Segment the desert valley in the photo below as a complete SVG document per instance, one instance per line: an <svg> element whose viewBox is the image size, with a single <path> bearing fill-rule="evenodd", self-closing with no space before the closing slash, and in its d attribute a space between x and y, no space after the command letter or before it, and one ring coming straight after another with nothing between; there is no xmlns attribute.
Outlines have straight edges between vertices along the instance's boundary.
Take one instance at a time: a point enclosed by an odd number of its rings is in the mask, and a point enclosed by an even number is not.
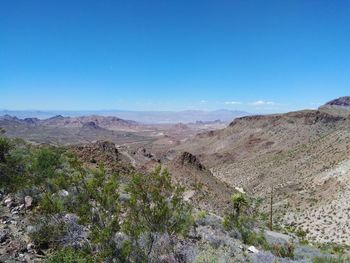
<svg viewBox="0 0 350 263"><path fill-rule="evenodd" d="M333 257L329 251L321 252L322 244L339 246L345 254L350 243L349 220L350 203L348 202L350 173L350 97L342 97L326 103L317 110L304 110L280 114L236 116L228 124L220 120L206 121L199 120L191 123L144 123L113 117L95 115L74 117L54 116L46 119L30 118L21 119L15 116L5 115L0 118L0 125L6 138L21 138L34 147L61 147L75 154L85 167L93 170L103 164L109 171L124 174L133 171L143 174L150 173L160 165L170 173L172 182L184 187L184 199L191 204L197 212L206 213L209 221L214 219L215 223L204 223L204 232L210 228L211 233L202 233L203 244L211 246L212 239L232 239L224 234L219 238L217 231L223 231L216 221L223 217L230 205L230 197L234 192L241 191L262 200L262 209L273 221L271 228L277 232L267 232L266 237L269 242L292 242L299 249L294 260L309 261L325 252L325 257ZM28 240L26 229L27 212L22 213L21 206L13 208L14 198L7 195L2 198L8 211L2 218L2 242L1 254L7 259L14 251L8 248L14 241L20 239ZM252 247L244 260L244 244L238 246L241 251L231 258L232 262L244 262L250 260L261 262L258 256L250 256ZM226 241L220 241L213 254L222 253L226 246ZM41 251L38 247L21 254L24 260L31 256L30 251ZM10 225L14 222L24 230L15 232ZM231 262L228 255L224 253L220 262ZM234 242L241 242L239 236L233 238ZM123 177L126 183L130 179ZM203 251L196 258L200 258ZM267 229L268 223L263 228Z"/></svg>
<svg viewBox="0 0 350 263"><path fill-rule="evenodd" d="M0 263L350 263L350 1L338 0L185 0L128 0L0 0Z"/></svg>

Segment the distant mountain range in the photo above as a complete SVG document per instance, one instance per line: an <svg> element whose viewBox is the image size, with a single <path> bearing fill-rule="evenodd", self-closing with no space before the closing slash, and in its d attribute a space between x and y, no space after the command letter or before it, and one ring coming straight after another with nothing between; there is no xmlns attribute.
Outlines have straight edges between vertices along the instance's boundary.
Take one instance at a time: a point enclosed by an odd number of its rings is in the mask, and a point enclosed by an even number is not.
<svg viewBox="0 0 350 263"><path fill-rule="evenodd" d="M30 110L24 111L4 110L0 110L0 115L8 115L15 116L19 118L32 118L45 119L60 115L67 117L74 117L94 115L105 116L112 116L127 120L132 120L141 123L151 124L172 123L180 123L178 122L186 123L205 122L220 121L229 123L235 118L250 115L249 113L242 111L220 110L212 111L190 110L174 112L176 111L124 111L120 110L100 111L42 111Z"/></svg>

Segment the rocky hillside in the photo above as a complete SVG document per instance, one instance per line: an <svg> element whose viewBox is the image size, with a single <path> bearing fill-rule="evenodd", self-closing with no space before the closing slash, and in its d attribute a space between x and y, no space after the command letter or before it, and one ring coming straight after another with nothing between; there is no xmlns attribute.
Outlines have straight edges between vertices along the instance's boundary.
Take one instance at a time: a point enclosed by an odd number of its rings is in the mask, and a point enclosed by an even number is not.
<svg viewBox="0 0 350 263"><path fill-rule="evenodd" d="M134 171L125 165L122 154L113 143L102 141L87 145L72 146L70 150L74 152L83 165L76 162L71 153L62 148L35 146L17 141L11 149L6 147L8 141L1 138L0 143L3 157L0 162L0 262L131 262L143 261L153 263L204 263L208 262L257 263L281 262L290 263L311 263L317 257L321 260L330 259L335 257L316 248L302 244L296 236L254 228L260 225L248 211L241 210L247 222L244 233L238 224L228 227L224 218L209 211L202 204L210 204L209 208L216 202L219 206L223 201L220 196L231 193L231 189L218 181L193 154L185 152L176 157L171 164L179 172L172 177L158 169L149 174L133 175ZM130 176L124 182L118 177L113 176L115 164ZM177 181L187 187L187 191L183 194L170 180ZM97 163L105 165L106 170L91 170L90 166ZM19 154L25 154L26 158L17 158ZM126 243L131 249L123 249ZM131 242L132 238L137 238L137 242ZM192 203L192 209L188 206L188 202ZM142 231L141 235L133 230ZM195 189L189 189L194 183Z"/></svg>
<svg viewBox="0 0 350 263"><path fill-rule="evenodd" d="M64 117L60 115L47 119L42 120L35 118L28 118L22 119L9 115L0 116L0 126L5 130L7 137L18 137L36 143L44 143L60 145L64 145L84 143L89 143L96 140L107 140L120 143L143 141L147 138L139 131L145 128L139 126L136 122L124 120L116 117L94 116L70 117Z"/></svg>
<svg viewBox="0 0 350 263"><path fill-rule="evenodd" d="M95 123L96 125L106 129L113 130L131 130L137 126L137 123L133 121L125 120L115 117L103 116L93 115L89 116L73 117L64 117L59 115L51 118L40 121L40 124L49 126L62 127L77 127L79 128L90 123Z"/></svg>
<svg viewBox="0 0 350 263"><path fill-rule="evenodd" d="M190 199L203 209L209 211L213 211L222 214L227 206L234 189L214 176L199 160L197 157L188 152L183 152L167 165L168 168L171 173L174 180L184 186L188 189L187 194L188 199Z"/></svg>
<svg viewBox="0 0 350 263"><path fill-rule="evenodd" d="M345 96L330 101L320 107L319 110L330 113L330 114L343 116L348 117L350 114L350 96Z"/></svg>
<svg viewBox="0 0 350 263"><path fill-rule="evenodd" d="M95 168L99 165L104 165L108 169L116 173L129 173L134 170L128 159L121 153L119 151L114 143L107 141L98 141L88 144L81 144L70 146L69 148L86 166L91 168Z"/></svg>
<svg viewBox="0 0 350 263"><path fill-rule="evenodd" d="M243 117L234 120L226 129L200 134L190 141L175 148L176 151L189 151L199 157L205 166L209 168L214 176L233 187L242 187L251 193L268 198L273 187L276 208L275 224L286 224L298 226L308 233L308 238L315 241L334 242L350 244L350 239L343 223L344 217L343 212L333 216L331 210L338 206L341 211L345 209L343 197L347 195L347 170L341 171L342 176L329 176L325 179L324 174L339 174L338 170L350 160L350 118L345 115L321 110L302 111L273 115ZM332 224L323 224L321 231L314 217L322 216L322 211L333 219ZM345 98L334 103L346 103ZM311 213L306 216L304 210ZM287 210L289 215L284 216Z"/></svg>
<svg viewBox="0 0 350 263"><path fill-rule="evenodd" d="M335 106L346 107L350 107L350 96L343 96L345 97L341 97L330 101L325 104L325 106Z"/></svg>

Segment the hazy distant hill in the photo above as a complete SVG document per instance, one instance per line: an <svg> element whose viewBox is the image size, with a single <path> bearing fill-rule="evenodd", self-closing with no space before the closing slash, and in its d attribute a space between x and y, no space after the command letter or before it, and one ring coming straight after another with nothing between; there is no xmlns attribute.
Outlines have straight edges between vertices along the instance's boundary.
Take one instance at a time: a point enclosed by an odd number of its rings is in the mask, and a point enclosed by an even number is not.
<svg viewBox="0 0 350 263"><path fill-rule="evenodd" d="M146 123L148 124L153 123L157 124L162 123L193 123L199 121L205 122L218 120L222 122L231 122L234 118L249 115L249 113L242 111L221 110L211 111L191 110L174 112L176 111L123 111L119 110L103 111L37 111L33 110L29 111L18 111L0 110L0 115L8 115L15 116L19 118L34 118L45 119L60 115L71 117L94 115L109 116L114 116L122 119L131 120L142 123Z"/></svg>

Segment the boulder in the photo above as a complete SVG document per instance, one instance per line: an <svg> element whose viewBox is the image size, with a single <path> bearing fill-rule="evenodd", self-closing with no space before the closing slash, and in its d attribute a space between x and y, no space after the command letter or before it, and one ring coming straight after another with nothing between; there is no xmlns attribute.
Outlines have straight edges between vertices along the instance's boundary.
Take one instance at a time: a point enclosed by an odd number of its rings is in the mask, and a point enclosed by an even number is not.
<svg viewBox="0 0 350 263"><path fill-rule="evenodd" d="M13 199L11 197L7 197L3 202L4 205L8 207L12 207L14 204Z"/></svg>
<svg viewBox="0 0 350 263"><path fill-rule="evenodd" d="M69 192L63 189L59 191L58 194L60 197L65 197L69 196Z"/></svg>
<svg viewBox="0 0 350 263"><path fill-rule="evenodd" d="M6 241L9 237L9 230L5 229L1 229L0 232L0 243L2 243Z"/></svg>
<svg viewBox="0 0 350 263"><path fill-rule="evenodd" d="M28 209L32 207L33 203L33 198L30 196L25 196L24 200L25 202L25 208Z"/></svg>
<svg viewBox="0 0 350 263"><path fill-rule="evenodd" d="M29 252L32 252L35 246L33 243L28 243L26 249L27 247L27 251Z"/></svg>
<svg viewBox="0 0 350 263"><path fill-rule="evenodd" d="M248 251L252 253L259 253L259 250L253 246L249 246L251 247L248 247Z"/></svg>

